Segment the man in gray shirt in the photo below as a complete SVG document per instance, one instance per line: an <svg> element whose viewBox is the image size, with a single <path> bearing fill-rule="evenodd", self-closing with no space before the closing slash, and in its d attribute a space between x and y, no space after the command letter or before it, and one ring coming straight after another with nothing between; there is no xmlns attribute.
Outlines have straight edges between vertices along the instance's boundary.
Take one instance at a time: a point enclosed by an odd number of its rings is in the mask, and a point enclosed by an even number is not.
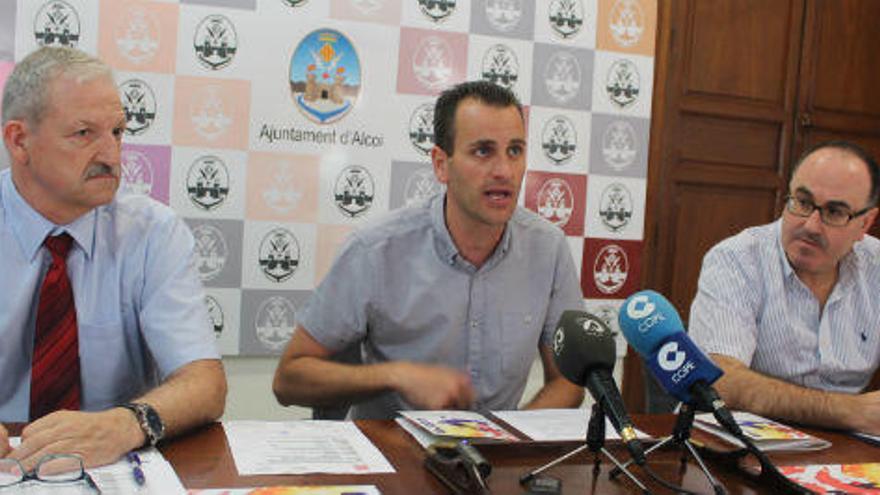
<svg viewBox="0 0 880 495"><path fill-rule="evenodd" d="M276 397L284 405L328 406L341 403L352 404L351 418L390 418L400 409L515 409L521 400L531 363L539 352L544 368L544 386L526 407L577 407L583 399L583 390L567 381L559 372L552 359L551 336L560 315L566 309L583 309L583 301L570 252L562 231L516 203L525 169L526 133L521 106L512 92L486 82L469 82L449 89L440 96L435 107L435 143L431 156L436 176L447 190L420 205L395 211L380 221L354 232L343 246L330 271L298 318L298 325L277 367L273 387ZM360 343L363 366L332 362L328 357L354 343Z"/></svg>

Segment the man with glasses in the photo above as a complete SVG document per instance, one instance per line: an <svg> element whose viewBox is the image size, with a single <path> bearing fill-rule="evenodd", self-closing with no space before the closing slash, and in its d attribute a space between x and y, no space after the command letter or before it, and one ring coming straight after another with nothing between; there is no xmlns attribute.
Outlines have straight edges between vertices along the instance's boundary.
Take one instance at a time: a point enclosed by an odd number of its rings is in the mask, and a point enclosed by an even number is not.
<svg viewBox="0 0 880 495"><path fill-rule="evenodd" d="M877 162L863 149L846 141L831 141L808 150L795 165L782 217L772 224L750 228L716 245L705 255L696 297L690 311L690 332L693 338L726 372L716 385L721 395L730 407L794 422L880 434L880 392L865 391L880 362L880 305L876 304L880 288L880 241L867 233L878 214L880 175Z"/></svg>

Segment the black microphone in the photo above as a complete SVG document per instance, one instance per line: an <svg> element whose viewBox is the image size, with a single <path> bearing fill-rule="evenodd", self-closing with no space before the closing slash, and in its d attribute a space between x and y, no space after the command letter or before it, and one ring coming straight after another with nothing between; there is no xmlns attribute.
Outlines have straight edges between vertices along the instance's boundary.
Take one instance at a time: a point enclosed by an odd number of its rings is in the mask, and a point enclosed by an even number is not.
<svg viewBox="0 0 880 495"><path fill-rule="evenodd" d="M634 426L625 409L621 395L612 375L616 360L616 345L613 333L601 319L587 312L575 310L566 310L561 317L554 334L553 349L555 361L562 374L572 383L587 388L594 400L601 405L605 413L625 443L634 461L642 466L645 461L644 449L636 434Z"/></svg>

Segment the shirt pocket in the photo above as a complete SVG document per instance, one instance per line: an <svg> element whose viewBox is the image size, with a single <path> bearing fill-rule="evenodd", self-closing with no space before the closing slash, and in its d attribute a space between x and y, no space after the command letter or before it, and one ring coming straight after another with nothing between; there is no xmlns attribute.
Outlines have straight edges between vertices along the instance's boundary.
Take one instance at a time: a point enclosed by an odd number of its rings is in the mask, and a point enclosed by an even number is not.
<svg viewBox="0 0 880 495"><path fill-rule="evenodd" d="M515 311L502 314L502 325L500 338L501 346L501 360L503 373L506 378L526 380L533 361L536 357L540 335L540 325L533 313L520 311Z"/></svg>

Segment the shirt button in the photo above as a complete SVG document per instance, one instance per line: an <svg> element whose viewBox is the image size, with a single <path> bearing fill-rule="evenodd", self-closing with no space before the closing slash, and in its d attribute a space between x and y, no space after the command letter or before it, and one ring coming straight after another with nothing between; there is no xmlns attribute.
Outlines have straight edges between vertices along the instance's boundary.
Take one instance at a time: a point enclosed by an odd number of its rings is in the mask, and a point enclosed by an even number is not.
<svg viewBox="0 0 880 495"><path fill-rule="evenodd" d="M471 321L471 326L472 328L476 328L478 326L478 322L476 321Z"/></svg>

